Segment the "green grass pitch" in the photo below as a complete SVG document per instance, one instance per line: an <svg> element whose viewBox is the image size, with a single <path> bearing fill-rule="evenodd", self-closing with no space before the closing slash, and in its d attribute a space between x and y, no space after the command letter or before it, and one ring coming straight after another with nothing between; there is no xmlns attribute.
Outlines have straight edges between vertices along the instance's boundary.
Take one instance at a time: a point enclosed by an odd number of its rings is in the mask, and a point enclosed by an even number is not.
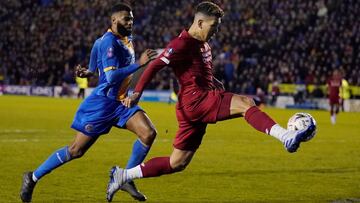
<svg viewBox="0 0 360 203"><path fill-rule="evenodd" d="M156 178L137 180L137 186L148 196L148 202L273 202L277 201L288 202L339 202L360 201L360 113L339 113L337 125L331 125L328 111L306 111L313 115L317 121L318 132L315 138L309 142L303 143L297 153L289 154L278 141L253 129L241 118L209 125L206 135L200 148L186 170L180 173ZM74 131L69 127L80 100L14 96L0 96L0 202L20 202L19 193L23 171L33 170L47 158L53 151L70 143L74 136ZM108 179L108 172L111 166L116 165L125 166L134 140L135 136L124 130L113 128L110 134L102 136L84 156L59 168L43 178L37 186L33 195L33 202L106 202L105 191ZM174 105L142 102L140 105L146 110L158 130L158 136L147 158L168 155L172 152L172 141L177 129ZM287 119L298 110L283 110L268 108L263 109L282 125L286 125ZM134 202L127 194L120 192L114 197L114 202Z"/></svg>

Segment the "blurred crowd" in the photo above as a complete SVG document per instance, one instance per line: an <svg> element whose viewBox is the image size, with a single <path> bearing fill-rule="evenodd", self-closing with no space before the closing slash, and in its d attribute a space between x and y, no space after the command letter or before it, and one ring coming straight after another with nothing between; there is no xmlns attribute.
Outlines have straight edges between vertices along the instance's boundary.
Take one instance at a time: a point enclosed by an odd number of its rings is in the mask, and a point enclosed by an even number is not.
<svg viewBox="0 0 360 203"><path fill-rule="evenodd" d="M225 12L220 31L211 41L214 60L214 73L217 78L223 81L227 89L236 93L253 94L267 92L269 84L291 83L300 84L325 84L333 69L340 69L350 85L360 85L360 20L358 16L360 8L360 1L355 0L230 0L213 1L219 4ZM5 84L38 85L60 85L65 82L74 83L74 68L76 64L87 65L92 43L106 31L110 24L109 10L116 1L92 0L6 0L0 2L0 81ZM184 29L191 25L194 7L200 0L184 0L180 1L164 0L131 0L135 19L134 26L134 44L137 56L146 48L161 49ZM165 69L153 80L149 87L153 89L170 89L172 73L169 69Z"/></svg>

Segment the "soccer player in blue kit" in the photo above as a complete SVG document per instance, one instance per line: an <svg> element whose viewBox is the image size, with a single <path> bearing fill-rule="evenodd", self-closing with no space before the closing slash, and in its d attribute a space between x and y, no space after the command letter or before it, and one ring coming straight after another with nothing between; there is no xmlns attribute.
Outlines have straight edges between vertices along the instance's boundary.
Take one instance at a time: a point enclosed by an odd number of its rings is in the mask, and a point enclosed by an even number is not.
<svg viewBox="0 0 360 203"><path fill-rule="evenodd" d="M155 58L156 54L155 50L146 50L141 56L139 60L140 64L135 63L135 58L131 35L133 22L132 8L125 4L116 4L111 11L111 28L100 38L96 40L91 51L89 69L78 66L76 70L77 77L88 77L94 74L97 68L99 75L99 83L92 93L81 104L76 114L71 127L77 131L74 141L70 145L59 149L55 152L33 172L25 172L20 193L21 200L24 202L31 202L33 190L36 184L42 177L58 167L74 159L82 157L87 150L96 142L100 135L107 134L113 126L120 128L124 128L136 134L138 137L133 146L132 153L128 162L127 167L131 168L143 162L156 136L156 130L148 117L142 109L138 106L127 108L122 104L122 100L127 97L128 89L133 73L146 65ZM141 201L145 201L146 197L137 190L133 182L131 182L120 189L124 190L137 200ZM112 201L112 196L107 196L107 201ZM109 176L112 177L112 171Z"/></svg>

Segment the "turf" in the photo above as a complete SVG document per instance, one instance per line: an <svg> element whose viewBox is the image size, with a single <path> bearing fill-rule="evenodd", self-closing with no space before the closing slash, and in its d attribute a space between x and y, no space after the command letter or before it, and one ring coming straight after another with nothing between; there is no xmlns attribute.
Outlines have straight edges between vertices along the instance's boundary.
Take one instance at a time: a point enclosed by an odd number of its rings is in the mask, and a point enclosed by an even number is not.
<svg viewBox="0 0 360 203"><path fill-rule="evenodd" d="M148 196L148 202L272 202L276 201L291 202L301 201L308 202L337 202L360 201L360 113L339 113L337 125L331 125L328 111L306 111L313 115L317 121L318 132L315 138L308 143L304 143L296 154L287 153L279 141L255 131L242 119L220 122L215 125L209 125L207 133L199 150L186 170L180 173L156 178L137 180L137 185ZM0 202L19 202L19 191L23 172L34 169L55 150L70 143L74 136L74 131L69 127L80 100L14 96L0 96ZM111 166L116 165L125 166L135 136L124 130L113 128L110 134L101 137L83 158L64 165L42 179L37 186L33 198L33 202L105 202L105 190L108 179L108 172ZM174 106L163 103L144 103L140 105L146 110L158 130L158 136L148 157L169 155L172 150L172 141L177 129ZM289 117L297 111L266 108L265 111L281 124L285 125ZM114 197L114 202L134 202L127 194L120 192Z"/></svg>

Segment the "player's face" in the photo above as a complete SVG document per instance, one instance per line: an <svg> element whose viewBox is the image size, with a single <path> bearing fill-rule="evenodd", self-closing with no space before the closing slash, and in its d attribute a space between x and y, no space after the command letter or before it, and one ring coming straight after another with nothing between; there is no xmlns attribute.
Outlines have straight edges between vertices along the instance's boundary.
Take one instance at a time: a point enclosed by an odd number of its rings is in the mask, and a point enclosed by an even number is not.
<svg viewBox="0 0 360 203"><path fill-rule="evenodd" d="M115 25L116 30L120 35L124 36L128 36L132 33L133 19L134 19L133 14L130 10L130 12L126 11L121 11L116 13L112 15L113 21L113 25Z"/></svg>
<svg viewBox="0 0 360 203"><path fill-rule="evenodd" d="M203 23L203 28L202 30L205 42L206 41L208 41L218 32L221 21L221 18L217 18L212 16L213 17L210 17L206 20Z"/></svg>
<svg viewBox="0 0 360 203"><path fill-rule="evenodd" d="M335 78L340 77L340 72L338 70L334 70L333 73L333 77L337 77Z"/></svg>

